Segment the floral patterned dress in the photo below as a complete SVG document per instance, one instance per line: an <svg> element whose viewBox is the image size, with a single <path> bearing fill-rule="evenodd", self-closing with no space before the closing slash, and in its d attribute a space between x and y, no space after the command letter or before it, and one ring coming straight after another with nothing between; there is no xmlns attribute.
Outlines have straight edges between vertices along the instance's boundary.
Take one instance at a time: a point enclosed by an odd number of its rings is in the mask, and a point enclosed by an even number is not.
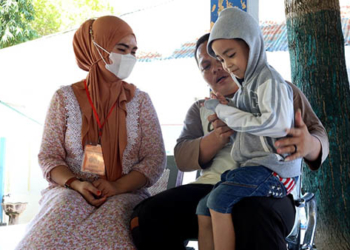
<svg viewBox="0 0 350 250"><path fill-rule="evenodd" d="M77 176L90 181L96 180L98 176L80 171L83 154L83 149L81 143L81 128L82 116L80 108L71 86L66 86L59 89L54 95L47 115L39 158L39 162L45 177L49 183L49 187L43 190L40 202L41 208L39 212L28 226L26 234L17 247L17 249L125 249L135 249L129 231L129 219L135 205L150 195L146 188L132 192L109 197L107 201L98 208L92 206L76 191L62 187L53 182L50 177L50 171L56 166L65 165ZM127 174L132 170L139 171L147 177L148 181L147 187L152 186L162 174L166 163L166 156L158 118L148 94L137 89L134 97L127 105L127 145L123 157L123 173Z"/></svg>

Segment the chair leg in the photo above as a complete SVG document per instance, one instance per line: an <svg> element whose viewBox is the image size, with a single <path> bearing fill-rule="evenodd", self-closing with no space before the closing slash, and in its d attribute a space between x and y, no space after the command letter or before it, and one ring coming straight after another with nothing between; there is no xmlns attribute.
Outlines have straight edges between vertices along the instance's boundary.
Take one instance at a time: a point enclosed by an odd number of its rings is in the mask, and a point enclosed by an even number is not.
<svg viewBox="0 0 350 250"><path fill-rule="evenodd" d="M308 202L307 202L305 207L306 213L308 219L308 223L305 234L303 243L301 247L301 249L305 250L309 250L314 249L314 239L316 228L317 217L316 202L315 198L313 198Z"/></svg>
<svg viewBox="0 0 350 250"><path fill-rule="evenodd" d="M301 223L300 219L299 217L297 224L294 228L292 234L287 237L286 239L288 247L288 250L299 250L300 248L300 241Z"/></svg>

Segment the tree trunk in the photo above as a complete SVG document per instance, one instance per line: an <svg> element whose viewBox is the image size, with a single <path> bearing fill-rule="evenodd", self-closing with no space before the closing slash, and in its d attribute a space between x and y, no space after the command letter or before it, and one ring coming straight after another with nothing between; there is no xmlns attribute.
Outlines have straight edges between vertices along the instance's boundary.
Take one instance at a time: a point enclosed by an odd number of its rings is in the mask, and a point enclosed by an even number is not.
<svg viewBox="0 0 350 250"><path fill-rule="evenodd" d="M324 125L328 133L330 144L330 153L328 159L318 171L311 171L304 166L303 183L303 189L315 193L317 198L318 214L318 221L315 242L318 250L335 250L339 249L350 250L350 127L350 93L344 53L344 40L341 27L339 0L285 0L285 7L288 35L288 39L292 73L292 81L305 93L316 113Z"/></svg>

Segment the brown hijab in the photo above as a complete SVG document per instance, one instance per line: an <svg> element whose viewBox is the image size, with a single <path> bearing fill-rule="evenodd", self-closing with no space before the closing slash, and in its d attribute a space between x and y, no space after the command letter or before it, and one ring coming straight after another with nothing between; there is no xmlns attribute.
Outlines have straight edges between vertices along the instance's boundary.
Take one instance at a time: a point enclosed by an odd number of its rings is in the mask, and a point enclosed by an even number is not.
<svg viewBox="0 0 350 250"><path fill-rule="evenodd" d="M115 102L116 105L111 114L105 123L102 129L101 143L106 170L106 179L113 182L122 176L122 163L123 153L127 144L126 121L126 103L130 101L133 97L135 92L135 86L127 83L118 78L105 68L105 64L92 41L94 41L106 50L111 52L114 46L123 38L128 35L133 34L132 30L128 24L122 20L114 16L106 16L84 22L74 35L73 44L75 54L78 66L82 69L89 72L86 79L86 83L94 106L102 125ZM88 143L97 143L99 128L88 99L83 80L72 85L73 90L81 109L82 114L82 124L81 135L83 148ZM100 49L100 52L108 64L109 62L109 54Z"/></svg>

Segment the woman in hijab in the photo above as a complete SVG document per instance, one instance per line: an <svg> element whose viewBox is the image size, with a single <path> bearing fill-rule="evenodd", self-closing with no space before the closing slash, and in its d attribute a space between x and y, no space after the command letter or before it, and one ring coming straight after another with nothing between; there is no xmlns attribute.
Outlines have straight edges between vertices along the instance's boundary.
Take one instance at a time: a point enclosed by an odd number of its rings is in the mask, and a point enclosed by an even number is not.
<svg viewBox="0 0 350 250"><path fill-rule="evenodd" d="M88 72L86 79L72 85L62 87L54 94L47 114L39 157L39 163L45 177L50 185L42 193L40 212L31 222L24 237L16 248L20 249L135 249L129 233L128 221L134 206L150 195L146 189L155 183L162 173L166 162L166 156L158 118L148 94L122 80L129 76L136 61L135 55L137 48L136 38L128 24L115 16L106 16L84 22L74 35L73 44L78 66Z"/></svg>

